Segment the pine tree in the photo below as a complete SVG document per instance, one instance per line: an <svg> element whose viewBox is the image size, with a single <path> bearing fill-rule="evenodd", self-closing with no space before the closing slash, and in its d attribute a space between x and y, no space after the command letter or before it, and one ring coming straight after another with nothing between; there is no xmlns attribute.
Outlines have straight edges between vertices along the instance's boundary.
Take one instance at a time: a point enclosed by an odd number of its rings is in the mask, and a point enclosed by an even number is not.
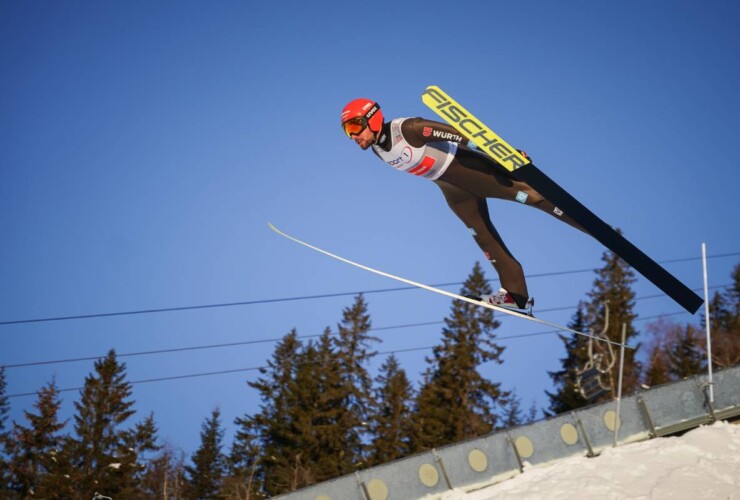
<svg viewBox="0 0 740 500"><path fill-rule="evenodd" d="M369 413L372 406L372 379L367 370L366 364L376 353L371 350L371 344L380 340L369 334L371 323L364 298L361 294L356 297L352 306L344 309L342 320L338 325L335 341L336 356L341 366L341 378L346 400L342 403L347 410L338 421L336 431L344 442L344 449L347 455L343 458L341 474L352 472L364 459L363 437L366 431L363 423L369 421Z"/></svg>
<svg viewBox="0 0 740 500"><path fill-rule="evenodd" d="M49 452L50 460L47 473L40 476L35 491L35 498L79 498L82 494L79 482L79 469L75 460L78 455L79 447L77 441L68 434L60 435L59 443L57 447Z"/></svg>
<svg viewBox="0 0 740 500"><path fill-rule="evenodd" d="M200 435L201 444L191 458L193 465L184 467L188 477L188 497L198 499L214 499L219 497L226 466L225 457L222 452L223 437L224 433L220 419L220 409L216 408L212 412L210 417L203 423Z"/></svg>
<svg viewBox="0 0 740 500"><path fill-rule="evenodd" d="M413 389L405 371L401 367L395 355L390 355L380 368L380 372L375 381L375 406L370 422L370 428L373 439L370 448L369 466L385 463L405 456L411 452L411 437L414 431L411 424Z"/></svg>
<svg viewBox="0 0 740 500"><path fill-rule="evenodd" d="M648 348L649 355L648 364L643 375L643 383L649 387L656 386L670 382L671 380L666 352L666 342L663 334L658 332L654 332L655 337L652 343ZM656 328L652 324L647 326L649 330Z"/></svg>
<svg viewBox="0 0 740 500"><path fill-rule="evenodd" d="M259 413L238 420L241 452L249 447L260 452L260 456L254 459L255 471L250 473L254 484L259 484L263 493L270 496L292 491L301 487L338 476L354 466L352 449L347 446L345 430L349 427L345 422L352 418L348 403L351 397L341 364L335 351L331 332L327 327L317 343L312 341L304 346L296 341L294 331L278 344L267 369L262 370L263 377L249 385L259 390L263 404ZM236 456L232 454L232 462L244 464L247 459L244 455ZM246 467L242 466L242 474L246 473Z"/></svg>
<svg viewBox="0 0 740 500"><path fill-rule="evenodd" d="M327 328L317 342L312 341L303 346L294 330L278 343L271 359L258 380L247 384L258 391L262 402L258 413L236 419L237 435L230 459L233 481L229 481L233 491L244 490L236 483L249 477L254 491L267 495L286 493L301 487L348 473L364 465L363 436L372 401L370 393L372 383L365 365L374 354L370 349L370 343L376 340L369 335L370 320L364 300L360 294L351 307L345 309L336 336Z"/></svg>
<svg viewBox="0 0 740 500"><path fill-rule="evenodd" d="M156 499L177 500L186 498L185 455L181 450L176 450L171 444L165 444L159 448L158 454L147 462L141 481L140 488L144 497Z"/></svg>
<svg viewBox="0 0 740 500"><path fill-rule="evenodd" d="M503 417L500 423L500 428L507 429L521 425L525 423L525 419L522 408L521 399L516 393L512 391L504 406L504 412Z"/></svg>
<svg viewBox="0 0 740 500"><path fill-rule="evenodd" d="M415 451L436 447L487 433L496 426L498 416L493 410L506 400L508 394L501 390L500 384L489 381L477 371L483 363L491 362L501 364L504 348L496 343L494 331L500 324L494 319L492 310L479 307L464 301L454 300L450 317L446 318L442 334L442 344L433 349L432 357L427 359L427 369L424 383L418 394L414 414L415 427L413 445ZM484 276L480 264L476 263L471 273L463 285L461 295L478 296L491 293L491 289Z"/></svg>
<svg viewBox="0 0 740 500"><path fill-rule="evenodd" d="M579 371L584 369L589 362L588 345L588 338L581 335L572 335L568 336L560 335L566 349L566 357L561 359L561 370L548 373L553 382L556 392L545 391L550 402L547 414L553 415L571 411L589 404L588 400L584 398L578 389L578 377ZM570 322L567 326L571 329L583 332L587 330L584 313L584 304L580 303Z"/></svg>
<svg viewBox="0 0 740 500"><path fill-rule="evenodd" d="M503 417L498 427L504 429L531 423L537 421L539 410L535 401L533 401L527 412L523 411L522 399L512 390L511 393L505 402Z"/></svg>
<svg viewBox="0 0 740 500"><path fill-rule="evenodd" d="M13 489L24 498L38 495L42 479L45 475L59 473L55 456L62 445L62 436L58 434L65 426L67 422L59 422L58 416L61 405L58 389L53 379L49 384L40 390L34 406L38 413L24 411L25 418L29 423L28 428L14 422L11 470L13 474Z"/></svg>
<svg viewBox="0 0 740 500"><path fill-rule="evenodd" d="M731 273L732 283L728 289L721 293L716 293L710 303L710 321L712 341L712 361L714 366L718 368L730 367L740 363L740 264L737 264ZM707 320L704 318L703 325Z"/></svg>
<svg viewBox="0 0 740 500"><path fill-rule="evenodd" d="M259 434L252 426L252 421L245 417L237 417L234 423L237 428L227 461L228 475L224 482L223 493L230 498L253 498L261 489L261 484L258 467L260 463L261 451Z"/></svg>
<svg viewBox="0 0 740 500"><path fill-rule="evenodd" d="M133 480L129 485L130 490L136 490L143 480L145 474L146 466L142 463L153 453L157 452L161 447L157 442L158 429L155 423L153 412L149 415L144 421L136 424L134 428L123 432L122 434L123 442L123 447L121 455L124 459L124 463L137 464L134 468Z"/></svg>
<svg viewBox="0 0 740 500"><path fill-rule="evenodd" d="M695 325L673 323L662 318L648 325L648 330L652 335L653 340L649 348L649 356L648 365L643 377L643 381L648 387L678 380L698 374L704 371L706 364L706 352L702 333Z"/></svg>
<svg viewBox="0 0 740 500"><path fill-rule="evenodd" d="M268 496L272 496L292 490L293 480L293 465L300 450L293 426L292 411L294 404L293 394L295 382L296 366L302 346L296 331L292 330L277 344L274 352L266 367L260 369L261 376L255 382L248 382L249 386L257 390L261 399L260 411L253 415L246 415L237 421L241 431L249 435L255 436L255 445L261 452L255 480L260 484L261 492Z"/></svg>
<svg viewBox="0 0 740 500"><path fill-rule="evenodd" d="M727 300L726 301L725 293L715 292L709 301L710 331L722 331L727 330L729 325L732 321L732 317ZM705 329L706 323L706 315L702 314L701 326Z"/></svg>
<svg viewBox="0 0 740 500"><path fill-rule="evenodd" d="M705 352L701 345L700 335L695 326L689 325L685 325L684 327L678 326L673 336L674 340L667 352L668 372L674 380L678 380L699 374L703 371L705 362Z"/></svg>
<svg viewBox="0 0 740 500"><path fill-rule="evenodd" d="M729 305L730 314L731 318L727 326L727 330L736 331L740 330L740 264L737 264L731 273L732 283L725 293L725 298Z"/></svg>
<svg viewBox="0 0 740 500"><path fill-rule="evenodd" d="M586 323L594 332L601 332L606 322L606 308L604 304L608 304L608 328L605 335L611 341L621 343L623 323L627 325L625 342L630 345L638 333L633 324L637 316L634 312L635 294L631 287L636 280L633 270L613 252L605 252L602 257L603 266L596 271L597 276L593 284L593 289L588 293L589 301L586 306ZM639 345L634 349L625 349L624 368L623 393L627 394L637 388L640 379L641 365L635 356ZM614 363L612 368L603 380L611 389L611 394L606 394L598 400L608 399L617 393L619 374L619 363ZM602 342L593 342L594 354L609 357L613 355L609 349L609 344Z"/></svg>
<svg viewBox="0 0 740 500"><path fill-rule="evenodd" d="M10 479L9 463L7 457L10 453L11 442L9 438L9 432L6 424L10 410L10 405L6 393L7 386L4 366L0 366L0 495L4 496L9 491L8 486Z"/></svg>
<svg viewBox="0 0 740 500"><path fill-rule="evenodd" d="M361 413L353 403L361 404L357 398L361 392L348 382L348 376L345 370L346 365L335 350L336 341L328 327L315 346L311 345L304 350L303 362L299 365L296 380L296 387L301 388L297 418L299 424L298 429L305 440L304 451L301 458L303 469L308 472L304 477L305 485L330 479L352 472L363 465L362 449L359 441L363 422L358 420ZM364 372L364 366L359 366Z"/></svg>
<svg viewBox="0 0 740 500"><path fill-rule="evenodd" d="M329 403L329 411L327 412L327 401L336 398L336 393L330 390L325 393L321 372L321 364L324 360L315 343L310 340L296 358L294 379L287 388L291 402L287 417L291 424L292 435L291 442L283 447L284 451L280 461L281 478L286 489L284 493L336 476L337 462L342 458L337 455L343 451L338 443L342 434L335 427L339 419L340 407ZM328 327L322 337L326 346L331 343ZM326 447L323 451L322 445Z"/></svg>
<svg viewBox="0 0 740 500"><path fill-rule="evenodd" d="M80 394L80 401L75 403L76 413L74 417L76 438L70 441L62 453L70 457L72 467L70 474L70 481L78 495L92 497L96 491L109 496L135 496L135 477L141 465L137 461L138 457L129 450L131 432L122 426L134 415L131 384L126 381L125 364L117 362L115 350L111 350L106 357L97 361L94 366L95 373L86 377L84 386Z"/></svg>
<svg viewBox="0 0 740 500"><path fill-rule="evenodd" d="M10 411L10 405L6 394L7 386L5 371L5 367L0 365L0 439L6 439L9 435L7 424L8 415Z"/></svg>
<svg viewBox="0 0 740 500"><path fill-rule="evenodd" d="M540 411L537 405L536 401L532 401L525 423L531 423L537 421L540 414Z"/></svg>

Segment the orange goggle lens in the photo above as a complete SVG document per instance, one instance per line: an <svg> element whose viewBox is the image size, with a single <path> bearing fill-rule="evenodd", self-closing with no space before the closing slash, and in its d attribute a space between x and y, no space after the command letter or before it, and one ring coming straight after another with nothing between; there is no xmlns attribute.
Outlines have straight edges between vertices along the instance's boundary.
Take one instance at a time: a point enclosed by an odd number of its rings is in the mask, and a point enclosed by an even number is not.
<svg viewBox="0 0 740 500"><path fill-rule="evenodd" d="M342 126L344 130L348 137L359 134L366 128L368 124L366 118L362 117L355 117L343 123Z"/></svg>

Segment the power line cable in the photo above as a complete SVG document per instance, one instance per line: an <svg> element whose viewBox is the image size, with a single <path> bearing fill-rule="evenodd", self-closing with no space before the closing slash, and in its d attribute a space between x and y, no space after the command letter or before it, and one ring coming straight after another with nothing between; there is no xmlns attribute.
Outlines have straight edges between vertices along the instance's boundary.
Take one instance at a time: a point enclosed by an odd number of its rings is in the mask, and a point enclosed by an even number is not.
<svg viewBox="0 0 740 500"><path fill-rule="evenodd" d="M256 371L267 368L266 366L259 366L257 367L252 367L186 374L146 379L128 382L133 385L186 379L229 374L252 371ZM497 336L495 340L498 341L524 339L524 338L562 333L560 330L549 330L549 331L506 336ZM374 353L373 357L377 356L395 354L433 349L435 346L425 346ZM643 321L665 317L688 314L686 311L676 311L678 312L668 313L637 319L634 321ZM37 395L37 392L28 392L7 395L6 398L17 398ZM66 392L81 391L83 387L58 389L57 392L61 393Z"/></svg>
<svg viewBox="0 0 740 500"><path fill-rule="evenodd" d="M278 338L267 338L244 341L196 346L182 347L116 354L117 358L162 354L231 347L277 342L282 340L282 336ZM82 357L2 365L3 368L8 369L55 364L63 364L67 363L97 360L105 356L87 356ZM444 323L444 320L414 323L372 328L368 332L375 332L387 330L437 325ZM575 309L579 306L563 306L539 310L537 314ZM666 297L666 294L656 294L635 298L636 301L646 300L655 298ZM319 338L318 334L298 336L302 339ZM712 286L710 289L727 288L730 284ZM507 316L500 319L511 319Z"/></svg>
<svg viewBox="0 0 740 500"><path fill-rule="evenodd" d="M112 312L25 319L0 321L0 326L48 322L76 320L161 313L205 309L232 307L293 301L308 300L339 297L403 291L416 290L415 286L406 286L354 292L339 292L335 293L267 299L199 305ZM592 268L586 269L542 273L527 275L527 278L535 278L594 272ZM700 260L700 256L660 261L664 264ZM713 259L740 255L740 252L710 255L706 259ZM451 286L459 286L463 282L454 282L430 285L439 288ZM497 282L499 279L491 279L487 282Z"/></svg>
<svg viewBox="0 0 740 500"><path fill-rule="evenodd" d="M226 343L164 349L128 353L116 354L117 357L130 357L181 352L219 348L233 347L282 341L282 337L278 338L270 338ZM85 357L71 358L56 360L42 361L1 365L4 369L67 363L98 360L105 356L87 356ZM386 330L427 326L442 324L444 321L430 321L430 322L396 325L374 328L368 331L373 332ZM319 338L319 334L297 336L301 339Z"/></svg>

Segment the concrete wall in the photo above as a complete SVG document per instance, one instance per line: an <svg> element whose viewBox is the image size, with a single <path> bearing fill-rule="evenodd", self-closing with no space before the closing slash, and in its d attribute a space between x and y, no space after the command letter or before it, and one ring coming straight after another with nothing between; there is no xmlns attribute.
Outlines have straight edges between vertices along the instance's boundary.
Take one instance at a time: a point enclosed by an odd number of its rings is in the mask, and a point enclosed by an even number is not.
<svg viewBox="0 0 740 500"><path fill-rule="evenodd" d="M357 500L415 499L440 494L452 488L471 489L501 481L521 472L521 463L540 464L575 455L592 456L613 445L618 421L618 436L620 444L661 436L740 415L740 365L715 373L713 382L714 404L709 404L708 378L704 375L649 389L623 398L620 404L620 419L616 414L616 402L603 403L551 418L423 453L305 488L277 498L289 500Z"/></svg>

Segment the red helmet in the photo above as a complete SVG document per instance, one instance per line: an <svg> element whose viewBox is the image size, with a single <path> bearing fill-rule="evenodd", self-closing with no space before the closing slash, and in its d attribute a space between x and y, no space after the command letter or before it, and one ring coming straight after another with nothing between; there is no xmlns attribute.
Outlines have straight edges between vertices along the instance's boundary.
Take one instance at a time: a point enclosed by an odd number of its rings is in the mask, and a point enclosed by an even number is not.
<svg viewBox="0 0 740 500"><path fill-rule="evenodd" d="M352 133L359 133L367 126L372 131L378 133L382 127L384 121L383 114L378 103L366 98L359 98L350 102L343 108L341 116L341 122L345 131L349 135ZM344 124L354 118L359 118L356 121L361 123L362 128L355 132L350 131Z"/></svg>

